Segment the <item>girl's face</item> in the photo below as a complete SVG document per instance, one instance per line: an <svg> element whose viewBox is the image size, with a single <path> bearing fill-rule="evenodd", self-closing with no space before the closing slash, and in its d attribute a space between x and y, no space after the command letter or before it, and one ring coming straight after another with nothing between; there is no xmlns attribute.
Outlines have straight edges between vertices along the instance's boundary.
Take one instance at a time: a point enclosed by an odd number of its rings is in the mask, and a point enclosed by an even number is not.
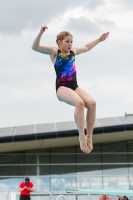
<svg viewBox="0 0 133 200"><path fill-rule="evenodd" d="M72 36L64 36L66 37L62 40L59 40L59 46L61 51L64 51L61 53L65 52L64 53L70 52L71 48L72 48L73 38Z"/></svg>

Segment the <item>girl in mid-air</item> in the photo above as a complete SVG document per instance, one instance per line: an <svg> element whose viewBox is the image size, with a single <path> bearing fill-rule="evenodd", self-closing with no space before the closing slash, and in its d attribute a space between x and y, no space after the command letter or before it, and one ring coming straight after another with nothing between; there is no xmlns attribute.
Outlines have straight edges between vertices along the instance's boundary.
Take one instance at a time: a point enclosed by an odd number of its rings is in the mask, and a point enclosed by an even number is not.
<svg viewBox="0 0 133 200"><path fill-rule="evenodd" d="M83 152L87 153L91 152L93 148L92 135L95 121L96 111L96 103L94 99L85 91L78 86L77 82L76 73L75 56L79 54L87 52L95 46L102 41L106 40L109 34L109 32L103 34L97 39L87 44L80 48L72 47L73 39L73 37L69 32L65 31L61 32L57 35L56 42L58 46L58 48L51 46L44 46L40 45L40 41L42 34L49 28L45 25L43 26L42 26L39 33L35 39L32 46L32 49L38 52L49 55L54 66L56 73L56 93L59 100L68 104L71 105L75 106L75 110L74 115L75 120L79 134L79 138L80 148ZM86 118L86 134L85 136L84 129L84 107L88 108L87 109Z"/></svg>

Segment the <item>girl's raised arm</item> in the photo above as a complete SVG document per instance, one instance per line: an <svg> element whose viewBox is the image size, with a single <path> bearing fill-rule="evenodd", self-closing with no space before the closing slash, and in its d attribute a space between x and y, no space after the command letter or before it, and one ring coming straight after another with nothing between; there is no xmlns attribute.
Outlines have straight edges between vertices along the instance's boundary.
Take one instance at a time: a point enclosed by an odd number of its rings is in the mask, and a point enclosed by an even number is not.
<svg viewBox="0 0 133 200"><path fill-rule="evenodd" d="M40 44L40 40L42 36L42 35L46 30L47 29L49 28L45 25L46 26L42 26L40 31L34 41L32 45L32 49L38 52L45 54L49 54L50 55L55 54L55 47L49 46L41 46Z"/></svg>
<svg viewBox="0 0 133 200"><path fill-rule="evenodd" d="M80 48L73 48L76 55L86 52L90 50L100 42L106 40L107 36L108 38L109 32L106 33L102 34L101 37L87 44Z"/></svg>

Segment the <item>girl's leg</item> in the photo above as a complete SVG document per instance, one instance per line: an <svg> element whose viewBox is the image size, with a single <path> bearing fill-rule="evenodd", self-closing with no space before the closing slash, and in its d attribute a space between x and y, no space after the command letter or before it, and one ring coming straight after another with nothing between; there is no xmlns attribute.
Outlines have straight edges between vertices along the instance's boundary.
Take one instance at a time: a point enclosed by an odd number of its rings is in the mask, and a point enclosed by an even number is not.
<svg viewBox="0 0 133 200"><path fill-rule="evenodd" d="M76 124L79 132L79 136L80 148L83 152L88 153L89 151L89 149L87 145L84 131L84 102L76 92L71 89L70 89L66 87L62 86L58 88L57 93L58 98L62 101L68 104L75 106L75 111L74 115Z"/></svg>
<svg viewBox="0 0 133 200"><path fill-rule="evenodd" d="M84 102L86 109L87 107L86 122L86 127L87 133L86 137L89 149L89 152L91 152L93 148L92 136L93 132L94 125L95 121L96 113L96 103L92 97L86 92L80 88L78 87L75 91L81 98Z"/></svg>

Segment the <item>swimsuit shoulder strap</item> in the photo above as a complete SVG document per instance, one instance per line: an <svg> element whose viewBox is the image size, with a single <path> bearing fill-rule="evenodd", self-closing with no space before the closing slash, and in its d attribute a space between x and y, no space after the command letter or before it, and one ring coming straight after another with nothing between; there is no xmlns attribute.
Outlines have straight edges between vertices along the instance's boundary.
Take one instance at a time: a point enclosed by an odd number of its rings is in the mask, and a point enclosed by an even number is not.
<svg viewBox="0 0 133 200"><path fill-rule="evenodd" d="M71 49L70 51L70 55L74 56L75 58L75 54Z"/></svg>

